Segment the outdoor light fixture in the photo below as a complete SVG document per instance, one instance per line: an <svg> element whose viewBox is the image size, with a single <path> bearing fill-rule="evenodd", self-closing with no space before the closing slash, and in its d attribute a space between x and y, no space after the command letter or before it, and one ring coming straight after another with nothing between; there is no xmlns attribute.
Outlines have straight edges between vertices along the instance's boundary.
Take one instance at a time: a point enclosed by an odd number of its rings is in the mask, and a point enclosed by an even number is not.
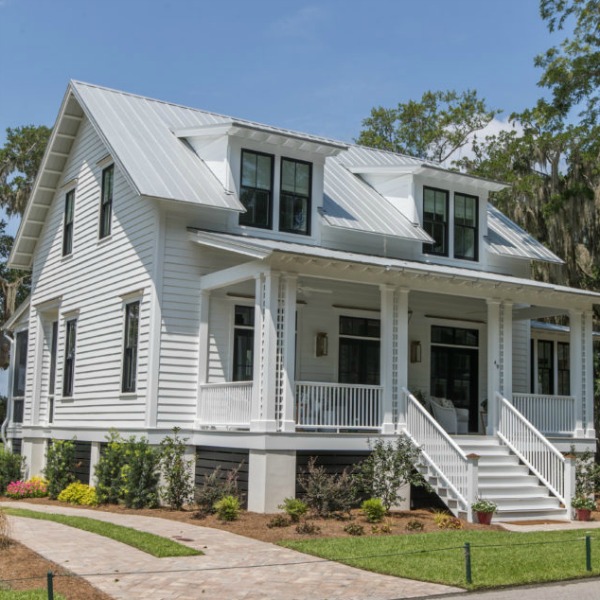
<svg viewBox="0 0 600 600"><path fill-rule="evenodd" d="M328 336L326 332L318 332L316 336L316 357L328 356Z"/></svg>
<svg viewBox="0 0 600 600"><path fill-rule="evenodd" d="M412 341L410 348L410 359L411 363L421 363L422 359L422 350L420 341Z"/></svg>

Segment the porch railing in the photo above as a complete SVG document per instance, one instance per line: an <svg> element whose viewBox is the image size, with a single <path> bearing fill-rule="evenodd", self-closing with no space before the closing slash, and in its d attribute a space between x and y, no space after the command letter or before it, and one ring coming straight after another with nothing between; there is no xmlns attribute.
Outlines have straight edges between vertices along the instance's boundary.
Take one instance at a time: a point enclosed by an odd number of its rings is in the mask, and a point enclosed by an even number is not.
<svg viewBox="0 0 600 600"><path fill-rule="evenodd" d="M537 429L505 398L500 394L496 392L496 400L500 408L500 421L497 435L565 506L570 506L571 485L566 476L566 461L562 454L549 442L541 432Z"/></svg>
<svg viewBox="0 0 600 600"><path fill-rule="evenodd" d="M470 515L470 506L477 494L477 484L469 474L469 460L465 454L449 435L415 397L404 387L402 391L406 407L406 433L421 450L422 456L428 466L454 495L461 509Z"/></svg>
<svg viewBox="0 0 600 600"><path fill-rule="evenodd" d="M253 385L252 381L232 382L205 384L200 386L198 421L200 426L205 425L231 427L249 427L250 423L252 392Z"/></svg>
<svg viewBox="0 0 600 600"><path fill-rule="evenodd" d="M542 433L547 434L555 433L572 435L576 427L576 413L575 398L570 396L562 396L531 394L513 394L513 406Z"/></svg>
<svg viewBox="0 0 600 600"><path fill-rule="evenodd" d="M295 388L296 398L296 423L298 427L309 429L313 428L326 429L377 429L381 427L382 417L382 386L316 382L296 382Z"/></svg>

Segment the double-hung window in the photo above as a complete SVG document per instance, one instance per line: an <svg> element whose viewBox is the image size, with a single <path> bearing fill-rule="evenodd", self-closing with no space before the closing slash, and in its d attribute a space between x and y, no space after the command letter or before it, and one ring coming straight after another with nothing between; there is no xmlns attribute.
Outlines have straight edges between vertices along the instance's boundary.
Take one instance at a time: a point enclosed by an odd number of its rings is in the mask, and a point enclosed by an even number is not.
<svg viewBox="0 0 600 600"><path fill-rule="evenodd" d="M448 256L449 245L448 238L448 217L449 191L426 187L425 186L423 200L423 226L426 232L435 240L433 244L424 244L423 251L430 254L444 256Z"/></svg>
<svg viewBox="0 0 600 600"><path fill-rule="evenodd" d="M478 198L474 196L458 193L454 193L454 257L457 258L477 261L478 257Z"/></svg>
<svg viewBox="0 0 600 600"><path fill-rule="evenodd" d="M73 397L74 383L75 362L76 344L76 339L77 319L66 320L65 347L64 365L63 376L63 397Z"/></svg>
<svg viewBox="0 0 600 600"><path fill-rule="evenodd" d="M274 159L272 155L245 150L242 150L241 180L240 197L242 203L246 209L245 213L240 214L239 221L240 225L247 225L267 229L272 229L272 205L273 171Z"/></svg>
<svg viewBox="0 0 600 600"><path fill-rule="evenodd" d="M13 387L12 391L13 401L13 410L12 419L13 423L23 423L24 402L26 379L27 364L28 342L28 330L17 332L16 337L15 360L13 374Z"/></svg>
<svg viewBox="0 0 600 600"><path fill-rule="evenodd" d="M125 327L122 380L122 392L127 393L136 391L137 366L139 327L139 319L140 301L134 301L125 305Z"/></svg>
<svg viewBox="0 0 600 600"><path fill-rule="evenodd" d="M282 157L281 163L280 217L279 222L279 231L308 235L310 230L311 193L312 165L306 162Z"/></svg>
<svg viewBox="0 0 600 600"><path fill-rule="evenodd" d="M113 199L114 175L114 165L111 165L102 171L102 188L101 197L99 239L107 237L111 234L112 205Z"/></svg>
<svg viewBox="0 0 600 600"><path fill-rule="evenodd" d="M338 377L340 383L379 385L380 379L380 320L374 319L344 316L339 317L339 366Z"/></svg>
<svg viewBox="0 0 600 600"><path fill-rule="evenodd" d="M65 200L63 228L63 240L62 251L63 257L72 254L73 240L73 230L74 212L75 190L73 189L66 193Z"/></svg>
<svg viewBox="0 0 600 600"><path fill-rule="evenodd" d="M234 310L234 336L233 359L233 366L232 381L251 381L253 377L254 328L254 306L236 306Z"/></svg>

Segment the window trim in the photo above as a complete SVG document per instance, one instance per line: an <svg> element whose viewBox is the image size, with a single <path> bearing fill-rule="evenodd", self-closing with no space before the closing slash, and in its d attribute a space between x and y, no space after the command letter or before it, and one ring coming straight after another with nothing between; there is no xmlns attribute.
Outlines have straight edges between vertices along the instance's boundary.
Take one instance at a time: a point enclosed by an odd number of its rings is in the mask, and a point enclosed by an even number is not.
<svg viewBox="0 0 600 600"><path fill-rule="evenodd" d="M480 228L479 219L479 196L455 191L453 194L453 231L454 235L453 240L453 257L462 260L468 260L474 262L478 262L479 258L479 232ZM475 200L475 225L474 227L466 225L458 225L456 221L456 196L473 199ZM474 255L472 258L467 256L459 255L457 252L456 238L457 239L457 228L474 230Z"/></svg>
<svg viewBox="0 0 600 600"><path fill-rule="evenodd" d="M104 239L111 236L112 231L112 211L114 192L114 180L115 174L114 163L102 169L101 189L99 219L99 239ZM109 172L113 174L110 179L110 194L108 199L105 198L106 187L106 177Z"/></svg>
<svg viewBox="0 0 600 600"><path fill-rule="evenodd" d="M140 333L139 328L140 324L141 302L141 298L133 298L124 303L124 317L123 340L122 362L121 375L121 394L133 394L137 392L138 384L139 341ZM137 326L136 330L135 343L128 345L128 340L130 320L129 308L137 304ZM132 351L129 356L127 351ZM126 374L126 372L129 366L129 370ZM133 374L133 381L131 375L131 374ZM133 385L127 385L132 383Z"/></svg>
<svg viewBox="0 0 600 600"><path fill-rule="evenodd" d="M431 186L423 186L422 203L423 229L427 231L426 227L425 212L425 192L428 190L435 192L443 192L446 197L445 204L446 214L446 218L444 222L444 230L445 242L443 252L435 252L433 248L434 244L423 243L423 253L435 256L449 257L450 253L450 244L449 233L450 229L449 225L450 217L450 191L446 189L438 188Z"/></svg>
<svg viewBox="0 0 600 600"><path fill-rule="evenodd" d="M270 182L268 206L268 217L266 226L258 225L251 223L243 223L242 220L246 213L240 213L238 219L238 225L245 227L251 227L266 230L273 230L274 200L274 179L276 156L271 154L246 148L242 148L240 155L240 166L239 195L240 201L243 205L242 198L244 187L256 191L268 191L260 188L245 186L243 182L244 170L244 153L267 157L271 159Z"/></svg>
<svg viewBox="0 0 600 600"><path fill-rule="evenodd" d="M279 194L279 220L278 227L279 231L296 235L311 236L312 195L313 175L313 164L312 162L285 156L281 156L279 161L280 163ZM309 169L308 196L305 197L294 193L294 197L299 198L306 198L307 207L306 212L306 231L287 229L282 227L282 213L283 207L282 196L289 193L283 191L283 167L284 161L299 164L307 165Z"/></svg>
<svg viewBox="0 0 600 600"><path fill-rule="evenodd" d="M75 195L75 187L65 192L64 210L63 215L63 228L62 257L71 256L73 252L74 232ZM71 199L71 203L69 205L69 199Z"/></svg>
<svg viewBox="0 0 600 600"><path fill-rule="evenodd" d="M77 348L77 329L78 317L70 317L65 320L64 350L63 365L62 399L72 398L74 393L76 352ZM72 357L69 357L69 335L71 327L73 328L73 340Z"/></svg>
<svg viewBox="0 0 600 600"><path fill-rule="evenodd" d="M54 422L54 410L55 406L56 384L57 361L58 355L58 343L59 321L56 319L51 322L50 356L48 387L48 397L47 422L50 424Z"/></svg>

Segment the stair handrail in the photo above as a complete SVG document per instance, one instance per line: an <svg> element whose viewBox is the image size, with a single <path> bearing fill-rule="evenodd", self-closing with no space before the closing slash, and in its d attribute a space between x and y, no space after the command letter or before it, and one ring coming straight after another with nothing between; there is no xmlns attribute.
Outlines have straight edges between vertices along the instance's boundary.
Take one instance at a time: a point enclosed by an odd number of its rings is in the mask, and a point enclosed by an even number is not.
<svg viewBox="0 0 600 600"><path fill-rule="evenodd" d="M410 391L404 386L401 390L406 399L407 418L406 428L404 432L420 450L423 458L454 495L465 512L470 516L471 512L470 504L475 500L477 493L477 482L472 480L471 462L464 452ZM433 432L436 437L435 441L429 436L424 434L425 429L429 430L429 435ZM412 416L417 418L420 423L412 423Z"/></svg>
<svg viewBox="0 0 600 600"><path fill-rule="evenodd" d="M496 391L496 399L500 407L500 419L497 434L501 441L509 447L512 451L548 489L553 494L566 506L570 506L571 499L566 492L570 487L566 473L566 459L554 445L519 411L500 393Z"/></svg>

